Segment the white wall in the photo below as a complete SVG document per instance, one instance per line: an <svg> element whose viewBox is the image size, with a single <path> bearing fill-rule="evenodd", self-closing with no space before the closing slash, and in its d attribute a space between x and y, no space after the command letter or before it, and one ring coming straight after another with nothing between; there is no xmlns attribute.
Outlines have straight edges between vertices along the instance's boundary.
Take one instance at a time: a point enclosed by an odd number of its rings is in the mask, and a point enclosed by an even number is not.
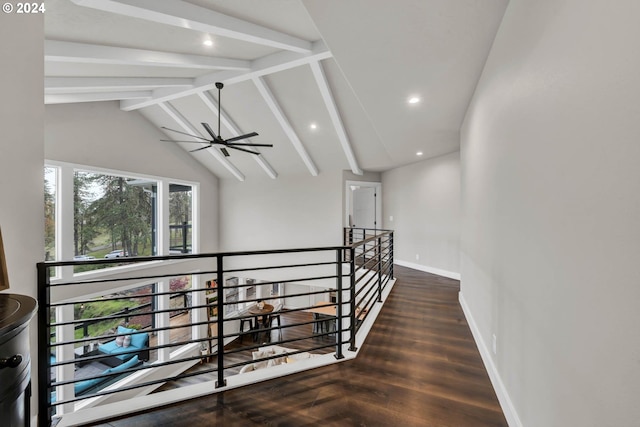
<svg viewBox="0 0 640 427"><path fill-rule="evenodd" d="M225 251L292 248L338 245L342 244L342 224L343 208L341 196L342 171L323 173L315 177L306 174L289 176L280 176L275 180L269 178L253 181L221 180L220 189L221 217L220 227L221 233L221 249Z"/></svg>
<svg viewBox="0 0 640 427"><path fill-rule="evenodd" d="M0 145L0 226L2 232L8 272L11 288L8 292L36 297L36 262L41 261L44 255L43 143L44 139L43 120L44 113L43 94L44 89L43 74L44 63L43 40L43 15L19 15L1 13L0 18L0 57L2 61L0 68L0 127L2 134ZM37 374L36 339L37 325L35 316L30 325L32 356L32 388L37 391ZM37 413L37 400L34 395L31 401L32 414Z"/></svg>
<svg viewBox="0 0 640 427"><path fill-rule="evenodd" d="M36 273L35 264L44 258L43 143L44 139L43 122L44 109L43 100L44 83L42 78L44 65L43 52L43 18L37 15L24 16L1 13L0 18L0 56L2 60L0 84L0 126L2 137L0 144L0 226L2 232L11 292L36 297Z"/></svg>
<svg viewBox="0 0 640 427"><path fill-rule="evenodd" d="M640 417L640 285L640 76L640 57L638 53L640 3L635 0L606 1L550 0L529 1L511 0L462 128L462 298L467 314L491 371L513 426L636 426ZM497 354L491 352L492 333L497 336Z"/></svg>
<svg viewBox="0 0 640 427"><path fill-rule="evenodd" d="M383 194L383 228L395 230L394 238L395 261L399 264L453 278L459 278L460 179L460 153L456 152L387 171L382 174Z"/></svg>
<svg viewBox="0 0 640 427"><path fill-rule="evenodd" d="M182 149L174 145L161 142L166 136L141 115L137 112L125 112L120 110L118 102L98 102L94 103L51 105L46 105L45 123L46 135L45 155L47 160L54 160L122 171L185 180L200 183L200 197L201 233L200 248L201 252L209 252L218 250L218 179Z"/></svg>

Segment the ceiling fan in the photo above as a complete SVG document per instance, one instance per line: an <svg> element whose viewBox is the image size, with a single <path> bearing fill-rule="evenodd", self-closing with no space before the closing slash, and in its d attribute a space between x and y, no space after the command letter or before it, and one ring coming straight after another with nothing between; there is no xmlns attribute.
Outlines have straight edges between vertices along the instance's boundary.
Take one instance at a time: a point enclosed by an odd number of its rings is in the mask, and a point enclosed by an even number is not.
<svg viewBox="0 0 640 427"><path fill-rule="evenodd" d="M236 141L258 136L258 133L254 132L226 139L223 139L220 135L221 97L221 89L225 86L220 81L214 84L218 90L218 102L219 106L218 119L218 134L216 135L207 123L201 123L212 139L205 138L198 135L194 135L162 126L161 128L174 132L192 137L202 141L160 140L165 142L196 143L202 144L206 142L208 145L189 151L195 152L213 147L215 145L222 145L220 150L226 158L230 156L228 149L234 149L256 155L260 155L261 153L240 147L274 147L270 144L238 143Z"/></svg>

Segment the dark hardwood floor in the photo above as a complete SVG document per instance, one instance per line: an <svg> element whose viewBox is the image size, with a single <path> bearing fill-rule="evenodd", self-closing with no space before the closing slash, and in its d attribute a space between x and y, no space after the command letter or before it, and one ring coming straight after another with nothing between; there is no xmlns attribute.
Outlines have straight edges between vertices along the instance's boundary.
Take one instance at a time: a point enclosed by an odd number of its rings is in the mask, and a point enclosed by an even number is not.
<svg viewBox="0 0 640 427"><path fill-rule="evenodd" d="M97 425L114 427L133 426L249 426L253 425L290 426L507 426L505 420L458 301L459 282L411 269L395 266L397 282L359 354L357 359L177 404Z"/></svg>

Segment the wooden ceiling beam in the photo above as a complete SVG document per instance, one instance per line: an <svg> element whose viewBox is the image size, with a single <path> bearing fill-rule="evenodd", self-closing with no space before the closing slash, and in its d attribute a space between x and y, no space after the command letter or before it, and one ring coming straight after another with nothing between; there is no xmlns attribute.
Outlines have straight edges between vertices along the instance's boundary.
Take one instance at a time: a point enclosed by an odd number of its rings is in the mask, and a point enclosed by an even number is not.
<svg viewBox="0 0 640 427"><path fill-rule="evenodd" d="M150 91L159 87L188 88L193 86L193 79L185 78L170 78L122 77L45 77L44 82L45 94L68 94L107 91L115 92L130 91Z"/></svg>
<svg viewBox="0 0 640 427"><path fill-rule="evenodd" d="M357 161L343 123L332 93L326 78L324 71L319 61L309 63L315 79L333 124L346 157L353 173L357 175L363 175L363 171L358 165Z"/></svg>
<svg viewBox="0 0 640 427"><path fill-rule="evenodd" d="M307 53L311 51L311 42L259 25L182 1L174 0L72 0L74 4L154 22L203 32L247 42L300 53Z"/></svg>
<svg viewBox="0 0 640 427"><path fill-rule="evenodd" d="M45 62L64 62L90 64L102 64L183 68L190 69L229 70L248 70L252 67L250 61L189 54L184 54L138 49L108 46L52 40L45 40Z"/></svg>
<svg viewBox="0 0 640 427"><path fill-rule="evenodd" d="M280 125L308 169L312 176L317 176L319 172L316 166L284 113L280 107L273 94L262 77L256 77L252 79L258 90L264 99L267 105Z"/></svg>
<svg viewBox="0 0 640 427"><path fill-rule="evenodd" d="M44 94L44 100L45 104L63 104L70 103L91 102L110 101L133 100L148 99L152 96L152 91L124 91L120 92L116 91L109 91L111 92L77 93L70 94L62 93Z"/></svg>
<svg viewBox="0 0 640 427"><path fill-rule="evenodd" d="M163 102L169 101L187 96L214 89L216 81L229 85L257 78L273 73L293 68L331 57L331 53L322 41L318 41L313 44L313 51L308 54L301 54L290 52L279 52L254 60L249 71L235 71L229 70L216 72L196 78L192 88L181 90L161 88L155 91L152 98L144 101L123 101L120 108L125 111L130 111L146 107Z"/></svg>

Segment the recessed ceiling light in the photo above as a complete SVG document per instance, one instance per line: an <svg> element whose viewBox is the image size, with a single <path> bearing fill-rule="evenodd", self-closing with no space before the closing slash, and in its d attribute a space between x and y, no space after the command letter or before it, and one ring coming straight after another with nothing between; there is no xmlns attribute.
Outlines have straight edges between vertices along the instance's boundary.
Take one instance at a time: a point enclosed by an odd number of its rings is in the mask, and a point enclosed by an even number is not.
<svg viewBox="0 0 640 427"><path fill-rule="evenodd" d="M411 104L416 104L420 102L420 98L416 96L413 96L408 98L408 103Z"/></svg>
<svg viewBox="0 0 640 427"><path fill-rule="evenodd" d="M315 123L311 123L310 125L310 129L314 130L317 129L317 124Z"/></svg>
<svg viewBox="0 0 640 427"><path fill-rule="evenodd" d="M423 152L419 151L415 154L418 156L422 156L423 154Z"/></svg>
<svg viewBox="0 0 640 427"><path fill-rule="evenodd" d="M209 47L213 46L213 40L209 39L205 39L203 42L204 45Z"/></svg>

